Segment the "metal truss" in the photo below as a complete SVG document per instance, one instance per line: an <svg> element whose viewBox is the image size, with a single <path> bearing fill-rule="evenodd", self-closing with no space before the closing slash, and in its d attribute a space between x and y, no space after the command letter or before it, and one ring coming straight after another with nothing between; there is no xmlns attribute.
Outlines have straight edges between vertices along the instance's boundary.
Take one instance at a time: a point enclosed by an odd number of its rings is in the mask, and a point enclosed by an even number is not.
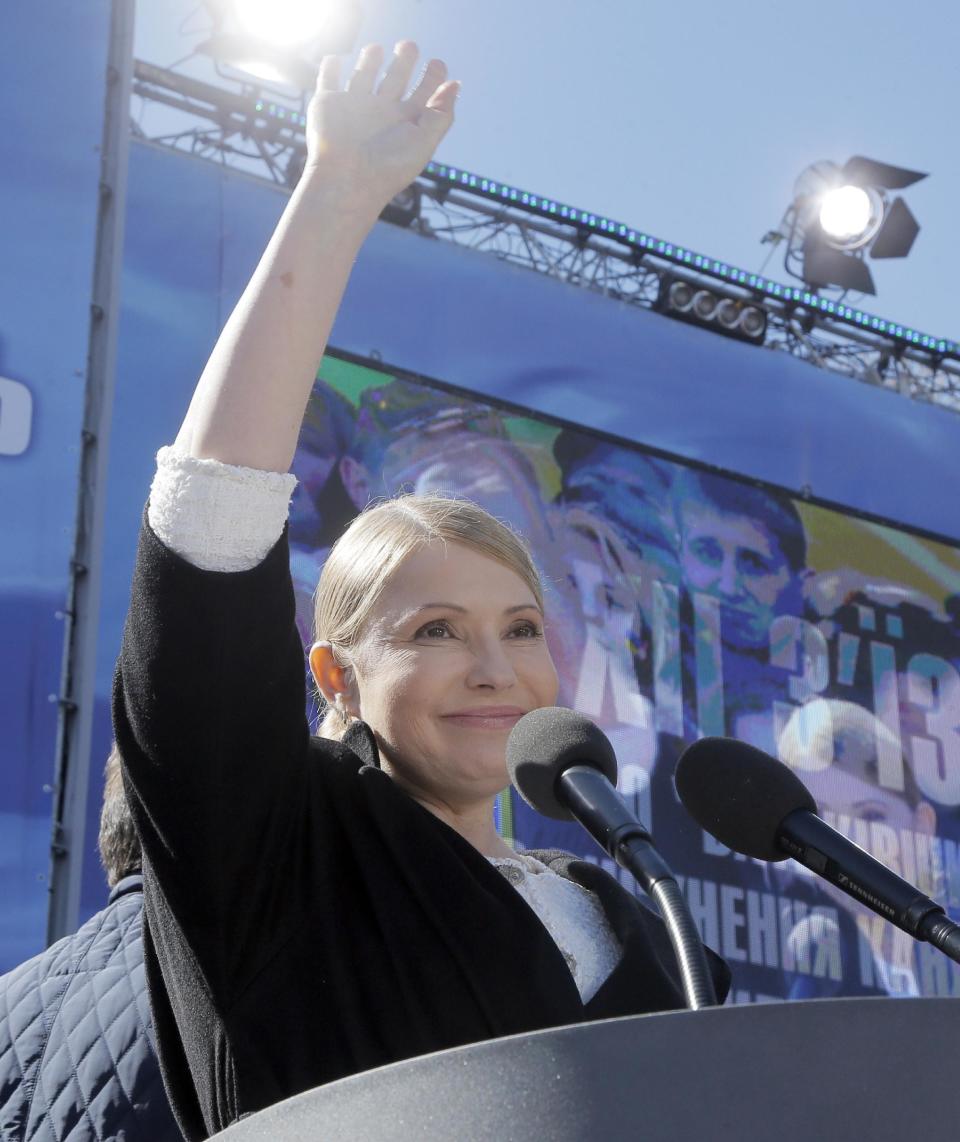
<svg viewBox="0 0 960 1142"><path fill-rule="evenodd" d="M571 227L537 220L530 216L421 180L422 194L419 216L411 225L426 235L448 240L624 302L649 309L657 305L662 277L680 278L724 296L733 296L765 309L768 321L765 348L788 352L819 367L920 400L940 404L960 412L960 369L952 371L928 355L903 350L880 337L834 324L790 304L758 299L752 293L680 270L650 254L626 255L621 247L593 236L571 235Z"/></svg>
<svg viewBox="0 0 960 1142"><path fill-rule="evenodd" d="M538 216L509 202L499 202L426 172L385 217L431 238L448 241L641 308L656 308L664 277L686 280L719 296L732 297L763 309L768 317L764 348L788 353L818 367L960 413L960 362L840 321L795 301L780 300L694 270L656 252L632 249L571 222ZM278 102L249 86L235 92L136 61L133 94L141 103L158 102L183 116L183 129L151 136L138 125L132 129L138 138L224 164L275 184L294 185L305 155L303 105Z"/></svg>
<svg viewBox="0 0 960 1142"><path fill-rule="evenodd" d="M300 170L305 152L304 133L305 112L302 105L295 106L262 99L259 88L242 84L239 91L232 91L140 61L135 61L132 90L131 129L133 137L226 165L272 183L290 186L295 180L291 167ZM152 105L162 105L166 112L163 133L152 134L142 126L145 111Z"/></svg>

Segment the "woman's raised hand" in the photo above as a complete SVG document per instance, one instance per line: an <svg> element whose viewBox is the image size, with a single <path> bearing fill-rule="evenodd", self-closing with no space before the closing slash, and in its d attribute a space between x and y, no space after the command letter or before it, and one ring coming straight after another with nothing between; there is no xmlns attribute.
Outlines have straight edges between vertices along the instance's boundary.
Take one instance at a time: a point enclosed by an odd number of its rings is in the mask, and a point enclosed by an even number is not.
<svg viewBox="0 0 960 1142"><path fill-rule="evenodd" d="M379 84L384 52L378 44L365 46L345 87L341 83L341 57L326 56L321 63L316 90L309 107L307 133L308 154L305 177L315 172L326 183L333 181L379 210L420 174L451 125L459 82L446 80L447 69L442 60L430 60L410 95L406 94L418 56L417 45L407 40L398 44Z"/></svg>
<svg viewBox="0 0 960 1142"><path fill-rule="evenodd" d="M227 323L204 370L176 443L179 450L189 455L275 472L287 470L294 453L303 414L352 267L362 244L385 206L419 175L451 125L459 83L447 82L444 62L432 59L411 94L406 95L418 54L415 43L400 42L379 84L384 52L378 46L365 47L344 89L338 57L324 57L309 110L307 132L308 154L303 176L290 198L257 269Z"/></svg>

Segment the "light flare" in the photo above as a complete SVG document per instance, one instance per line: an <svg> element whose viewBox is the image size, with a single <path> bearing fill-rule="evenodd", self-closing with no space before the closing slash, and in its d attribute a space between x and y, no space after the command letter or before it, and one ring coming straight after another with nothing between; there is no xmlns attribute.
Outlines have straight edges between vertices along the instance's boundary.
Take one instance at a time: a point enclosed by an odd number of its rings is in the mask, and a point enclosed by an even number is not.
<svg viewBox="0 0 960 1142"><path fill-rule="evenodd" d="M320 0L235 0L234 12L243 32L267 44L283 48L290 48L309 43L319 36L329 16L331 5Z"/></svg>
<svg viewBox="0 0 960 1142"><path fill-rule="evenodd" d="M873 205L867 192L861 187L847 185L827 192L822 199L819 217L821 227L827 235L838 240L847 241L854 239L865 233L870 225L873 211Z"/></svg>

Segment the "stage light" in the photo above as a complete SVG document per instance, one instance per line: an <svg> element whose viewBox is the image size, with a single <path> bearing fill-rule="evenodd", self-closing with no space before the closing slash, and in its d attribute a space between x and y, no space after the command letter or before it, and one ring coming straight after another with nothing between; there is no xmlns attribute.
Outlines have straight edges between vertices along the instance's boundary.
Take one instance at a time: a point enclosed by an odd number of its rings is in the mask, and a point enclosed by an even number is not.
<svg viewBox="0 0 960 1142"><path fill-rule="evenodd" d="M960 342L932 335L863 310L802 286L792 286L651 235L615 220L449 164L429 161L422 176L437 185L443 198L451 191L461 191L511 209L574 228L578 231L626 246L635 258L642 259L647 256L761 295L775 304L798 306L832 322L869 331L895 343L902 349L920 349L938 357L960 358ZM899 211L896 200L887 213L882 232L871 245L871 257L903 256L888 251L908 250L916 224L908 210ZM662 312L682 318L661 293L656 306ZM743 332L745 325L765 324L764 310L757 316L746 316L737 333ZM788 236L774 231L778 240Z"/></svg>
<svg viewBox="0 0 960 1142"><path fill-rule="evenodd" d="M755 306L748 306L743 309L740 319L739 327L745 336L751 339L762 339L766 330L767 316L765 311Z"/></svg>
<svg viewBox="0 0 960 1142"><path fill-rule="evenodd" d="M735 329L741 320L742 308L739 302L731 298L725 298L717 304L714 316L718 324L729 330Z"/></svg>
<svg viewBox="0 0 960 1142"><path fill-rule="evenodd" d="M212 57L218 64L267 84L302 93L310 92L315 84L319 59L325 54L345 54L353 50L362 19L362 12L356 0L205 0L213 19L213 31L209 39L199 45L197 50Z"/></svg>
<svg viewBox="0 0 960 1142"><path fill-rule="evenodd" d="M314 86L316 79L316 65L296 54L275 46L261 43L248 35L221 33L213 36L198 46L198 51L210 56L215 62L248 79L253 79L270 88L281 88L296 92L307 92ZM228 78L240 78L230 74Z"/></svg>
<svg viewBox="0 0 960 1142"><path fill-rule="evenodd" d="M234 0L234 11L241 31L263 43L283 48L311 45L322 32L332 5L321 0Z"/></svg>
<svg viewBox="0 0 960 1142"><path fill-rule="evenodd" d="M788 209L780 229L766 236L774 242L787 238L785 265L788 273L814 288L831 287L871 294L877 292L866 258L906 257L920 228L901 196L891 198L888 192L908 187L927 175L855 155L841 167L827 160L810 165L796 181L793 203Z"/></svg>
<svg viewBox="0 0 960 1142"><path fill-rule="evenodd" d="M688 323L707 328L719 333L756 344L762 343L766 334L767 318L765 310L745 298L726 296L683 279L666 275L661 279L655 308L662 313Z"/></svg>
<svg viewBox="0 0 960 1142"><path fill-rule="evenodd" d="M714 315L718 307L718 297L709 291L704 289L697 292L693 299L692 310L697 317L702 321L709 321Z"/></svg>
<svg viewBox="0 0 960 1142"><path fill-rule="evenodd" d="M668 294L671 307L679 312L688 312L692 305L695 293L694 289L688 282L677 280L670 285Z"/></svg>
<svg viewBox="0 0 960 1142"><path fill-rule="evenodd" d="M846 185L827 192L823 197L820 207L819 216L820 225L826 237L851 248L862 245L872 237L878 221L875 202L864 188L851 185ZM882 203L880 213L882 218Z"/></svg>

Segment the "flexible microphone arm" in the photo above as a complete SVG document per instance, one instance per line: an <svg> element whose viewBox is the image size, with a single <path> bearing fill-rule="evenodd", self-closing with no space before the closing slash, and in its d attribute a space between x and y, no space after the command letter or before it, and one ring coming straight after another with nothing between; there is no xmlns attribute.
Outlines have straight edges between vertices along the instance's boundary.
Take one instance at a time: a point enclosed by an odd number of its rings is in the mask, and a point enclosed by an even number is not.
<svg viewBox="0 0 960 1142"><path fill-rule="evenodd" d="M615 862L631 873L658 907L676 955L687 1007L694 1010L716 1005L717 999L703 944L686 902L671 871L654 846L649 832L631 812L612 784L603 773L589 765L574 765L562 771L556 781L558 795L575 817Z"/></svg>

